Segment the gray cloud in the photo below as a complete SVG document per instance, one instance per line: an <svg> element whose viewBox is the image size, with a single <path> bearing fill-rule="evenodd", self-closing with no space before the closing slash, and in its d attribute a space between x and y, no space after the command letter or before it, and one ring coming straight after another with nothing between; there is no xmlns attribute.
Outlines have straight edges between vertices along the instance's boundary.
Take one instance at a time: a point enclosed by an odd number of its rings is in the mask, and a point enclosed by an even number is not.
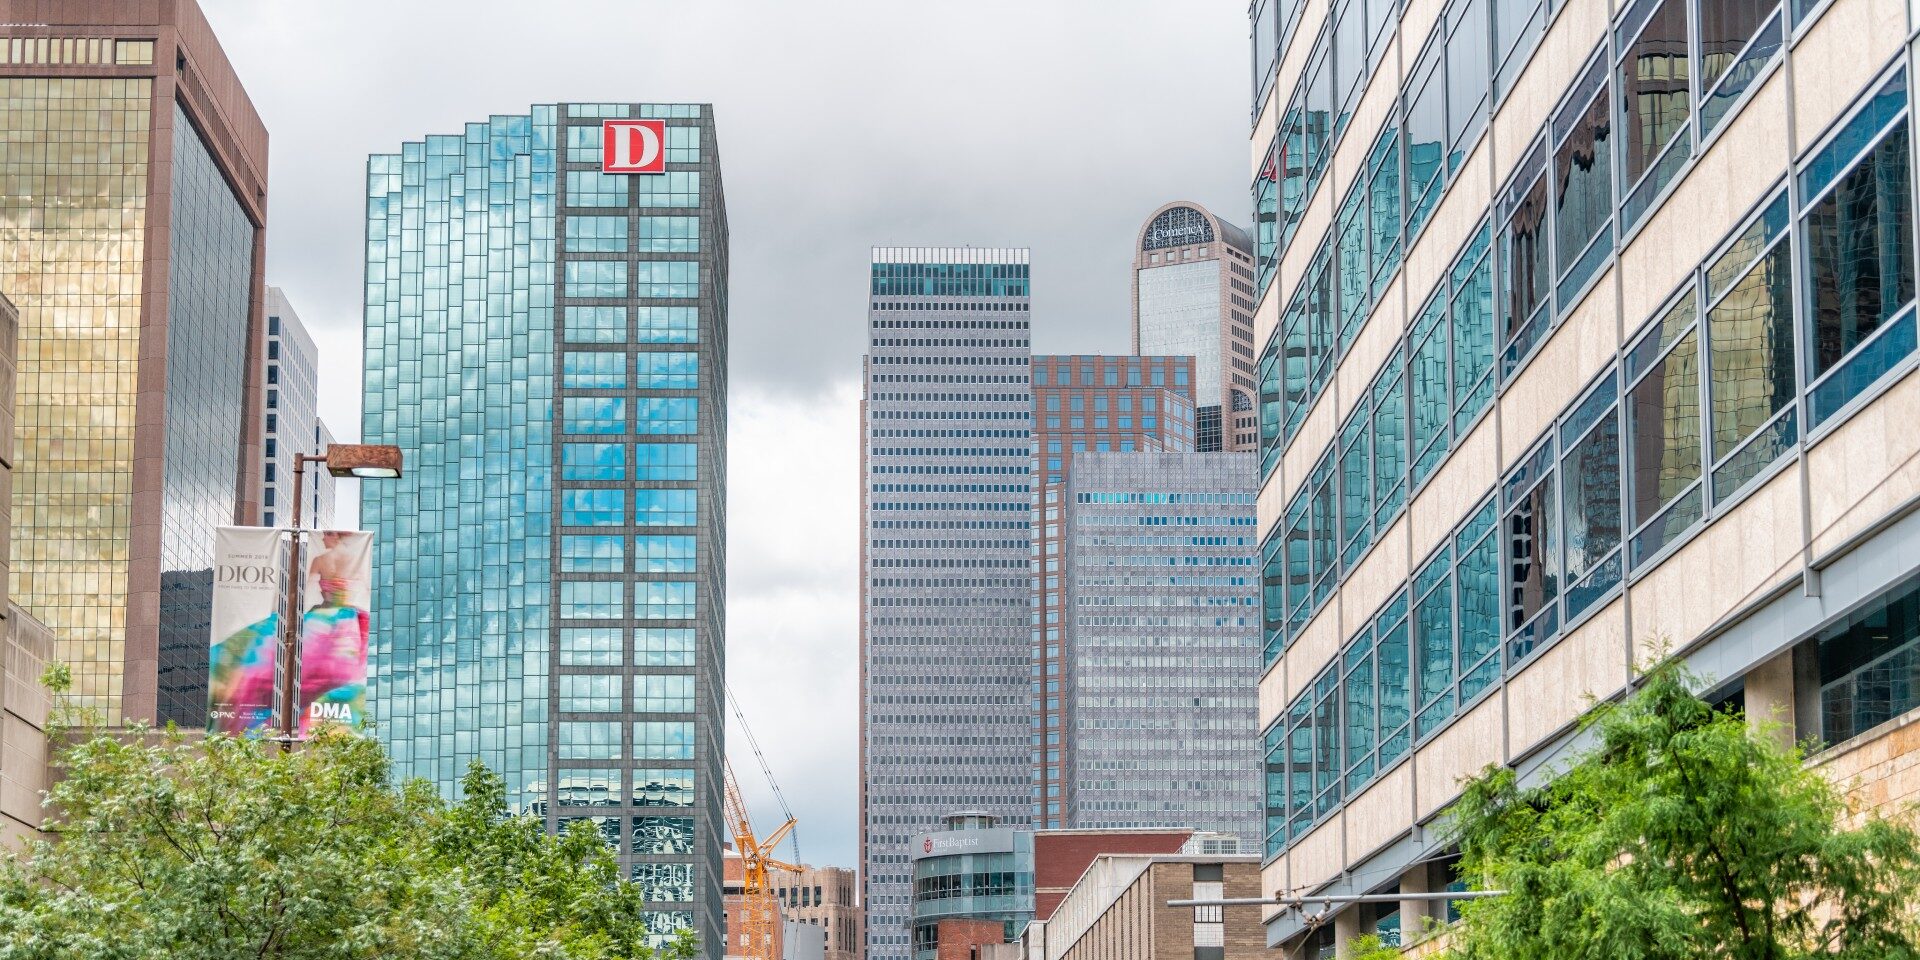
<svg viewBox="0 0 1920 960"><path fill-rule="evenodd" d="M1020 245L1033 247L1037 352L1122 352L1127 346L1128 251L1143 216L1167 199L1194 199L1237 221L1247 220L1247 30L1242 0L586 0L431 2L201 0L271 132L269 281L284 287L327 354L321 411L344 439L357 435L365 156L432 133L457 133L466 122L552 100L698 100L715 104L732 232L733 435L732 678L784 784L806 821L809 860L850 865L856 856L857 421L848 393L864 346L864 280L869 246L894 243ZM785 511L750 507L747 496L785 500ZM817 548L794 552L804 529ZM819 530L822 515L845 531Z"/></svg>

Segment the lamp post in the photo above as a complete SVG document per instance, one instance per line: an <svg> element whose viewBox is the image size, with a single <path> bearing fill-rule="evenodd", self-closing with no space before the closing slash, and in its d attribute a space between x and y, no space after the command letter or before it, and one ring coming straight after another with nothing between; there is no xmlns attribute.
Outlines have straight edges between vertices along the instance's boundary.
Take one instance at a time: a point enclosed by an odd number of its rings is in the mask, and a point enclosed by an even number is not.
<svg viewBox="0 0 1920 960"><path fill-rule="evenodd" d="M399 447L390 445L333 444L321 455L295 454L293 475L292 538L288 553L287 598L279 657L279 671L282 678L280 701L280 736L290 746L297 736L297 683L300 638L298 631L300 592L304 579L301 570L301 509L304 501L303 484L306 463L324 463L330 476L366 479L394 479L401 476L403 456Z"/></svg>

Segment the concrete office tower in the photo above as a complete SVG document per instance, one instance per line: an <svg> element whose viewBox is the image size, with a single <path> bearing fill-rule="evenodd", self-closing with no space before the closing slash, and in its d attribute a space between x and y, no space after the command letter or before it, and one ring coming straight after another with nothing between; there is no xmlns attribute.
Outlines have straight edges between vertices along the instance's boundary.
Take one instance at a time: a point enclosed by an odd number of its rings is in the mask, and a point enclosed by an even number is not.
<svg viewBox="0 0 1920 960"><path fill-rule="evenodd" d="M332 440L317 416L319 361L317 346L279 287L267 287L266 311L267 337L265 360L266 407L264 431L265 460L261 497L261 524L268 526L292 524L294 456L321 454ZM332 525L335 479L316 464L306 471L302 525L311 529L327 529Z"/></svg>
<svg viewBox="0 0 1920 960"><path fill-rule="evenodd" d="M402 446L407 472L400 481L361 484L361 525L376 533L371 708L400 777L425 777L450 794L472 759L504 774L513 805L543 815L552 827L591 817L648 899L648 920L661 937L691 926L713 958L722 945L721 904L728 234L712 109L701 104L558 103L468 124L463 133L431 136L369 159L363 440ZM664 173L602 173L602 119L662 120Z"/></svg>
<svg viewBox="0 0 1920 960"><path fill-rule="evenodd" d="M1255 742L1260 654L1260 610L1255 495L1257 454L1133 453L1078 454L1061 506L1067 603L1063 780L1071 825L1081 829L1172 828L1236 835L1252 850L1260 836L1261 761Z"/></svg>
<svg viewBox="0 0 1920 960"><path fill-rule="evenodd" d="M303 510L304 515L313 519L307 526L317 529L333 529L336 524L338 480L323 469L312 473L308 480L310 501ZM323 419L315 418L312 449L322 453L336 441L335 436Z"/></svg>
<svg viewBox="0 0 1920 960"><path fill-rule="evenodd" d="M204 725L214 526L257 520L261 451L262 274L268 135L203 14L191 0L108 0L86 3L5 0L0 12L0 285L20 311L17 451L10 556L15 600L55 632L58 658L72 669L74 694L114 724L135 720Z"/></svg>
<svg viewBox="0 0 1920 960"><path fill-rule="evenodd" d="M1317 7L1267 0L1254 4L1253 186L1259 230L1265 660L1261 695L1268 831L1263 889L1311 893L1421 892L1452 879L1443 833L1426 828L1459 793L1461 776L1497 763L1536 783L1564 759L1586 705L1622 694L1662 648L1711 680L1706 692L1817 746L1813 761L1878 805L1920 793L1911 754L1920 704L1920 539L1914 262L1908 12L1882 30L1869 0L1780 5L1648 1L1615 21L1604 4L1448 0L1419 17L1380 20L1358 0ZM1272 915L1268 943L1309 953L1368 928L1418 930L1425 902L1350 906L1310 933L1296 912Z"/></svg>
<svg viewBox="0 0 1920 960"><path fill-rule="evenodd" d="M1253 336L1253 280L1252 241L1243 230L1216 217L1197 204L1176 201L1160 208L1147 220L1138 238L1132 274L1132 341L1135 354L1193 356L1196 362L1195 398L1198 448L1201 452L1251 450L1258 444L1256 364Z"/></svg>
<svg viewBox="0 0 1920 960"><path fill-rule="evenodd" d="M1029 518L1035 545L1030 561L1032 618L1029 642L1034 669L1029 682L1032 713L1030 815L1036 828L1075 827L1066 808L1067 784L1060 765L1065 739L1070 738L1064 704L1065 634L1072 617L1066 598L1063 560L1067 527L1062 525L1067 480L1077 457L1090 452L1191 451L1195 446L1193 357L1042 356L1033 358L1033 469L1038 492Z"/></svg>
<svg viewBox="0 0 1920 960"><path fill-rule="evenodd" d="M857 881L855 870L841 867L812 867L803 865L801 872L774 871L771 876L773 894L780 905L782 914L788 921L818 927L823 934L822 945L824 960L859 960L862 947L863 914L856 895ZM791 929L785 932L787 943L793 942Z"/></svg>
<svg viewBox="0 0 1920 960"><path fill-rule="evenodd" d="M873 250L862 415L861 832L868 960L908 960L914 873L908 844L954 809L979 809L1011 826L1028 825L1029 735L1028 648L1032 411L1028 333L1030 294L1028 250L967 247L886 247Z"/></svg>

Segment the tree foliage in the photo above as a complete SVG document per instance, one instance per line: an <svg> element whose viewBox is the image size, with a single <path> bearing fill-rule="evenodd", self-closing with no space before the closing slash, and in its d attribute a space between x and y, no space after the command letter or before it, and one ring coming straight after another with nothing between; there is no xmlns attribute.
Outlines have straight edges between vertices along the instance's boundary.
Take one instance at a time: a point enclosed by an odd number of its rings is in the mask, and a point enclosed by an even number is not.
<svg viewBox="0 0 1920 960"><path fill-rule="evenodd" d="M1399 960L1401 953L1398 948L1385 942L1377 934L1365 934L1348 941L1342 956L1347 960Z"/></svg>
<svg viewBox="0 0 1920 960"><path fill-rule="evenodd" d="M1484 888L1509 890L1509 895L1467 902L1452 950L1464 960L1501 960L1550 957L1560 960L1801 960L1909 960L1920 957L1920 936L1912 910L1920 891L1920 837L1906 825L1851 808L1835 785L1803 765L1802 752L1753 733L1738 712L1716 711L1689 692L1692 679L1676 666L1654 670L1644 687L1621 703L1602 705L1584 721L1597 745L1543 786L1522 789L1512 770L1490 769L1466 788L1455 815L1465 875Z"/></svg>
<svg viewBox="0 0 1920 960"><path fill-rule="evenodd" d="M0 960L169 960L418 958L422 960L648 960L639 891L619 877L615 860L596 832L581 824L560 837L547 834L533 818L509 816L502 779L476 763L464 781L464 799L451 804L422 782L393 786L387 759L375 740L326 732L293 752L255 740L144 731L116 738L94 732L58 754L61 779L49 795L51 839L0 859ZM664 950L666 960L689 960L696 951L689 935Z"/></svg>

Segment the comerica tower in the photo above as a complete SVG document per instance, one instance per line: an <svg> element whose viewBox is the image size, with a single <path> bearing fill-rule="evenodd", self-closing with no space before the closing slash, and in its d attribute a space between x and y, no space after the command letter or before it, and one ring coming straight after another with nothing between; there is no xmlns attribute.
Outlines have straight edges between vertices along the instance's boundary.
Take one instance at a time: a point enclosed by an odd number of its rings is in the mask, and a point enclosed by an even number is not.
<svg viewBox="0 0 1920 960"><path fill-rule="evenodd" d="M700 104L564 103L491 118L370 158L367 181L364 440L403 447L407 476L363 491L361 519L377 538L375 605L383 617L371 655L371 708L400 777L423 777L451 794L474 759L505 775L511 801L559 829L582 817L599 828L648 901L647 920L659 938L690 926L713 957L723 942L721 833L728 233L711 108ZM609 173L617 159L653 161L651 169ZM603 131L624 138L603 152Z"/></svg>
<svg viewBox="0 0 1920 960"><path fill-rule="evenodd" d="M1008 826L1028 824L1030 710L1027 692L1031 475L1030 284L1028 250L961 247L887 247L873 250L863 399L862 576L861 858L869 960L906 960L911 951L908 921L914 875L907 842L957 809L981 809Z"/></svg>

